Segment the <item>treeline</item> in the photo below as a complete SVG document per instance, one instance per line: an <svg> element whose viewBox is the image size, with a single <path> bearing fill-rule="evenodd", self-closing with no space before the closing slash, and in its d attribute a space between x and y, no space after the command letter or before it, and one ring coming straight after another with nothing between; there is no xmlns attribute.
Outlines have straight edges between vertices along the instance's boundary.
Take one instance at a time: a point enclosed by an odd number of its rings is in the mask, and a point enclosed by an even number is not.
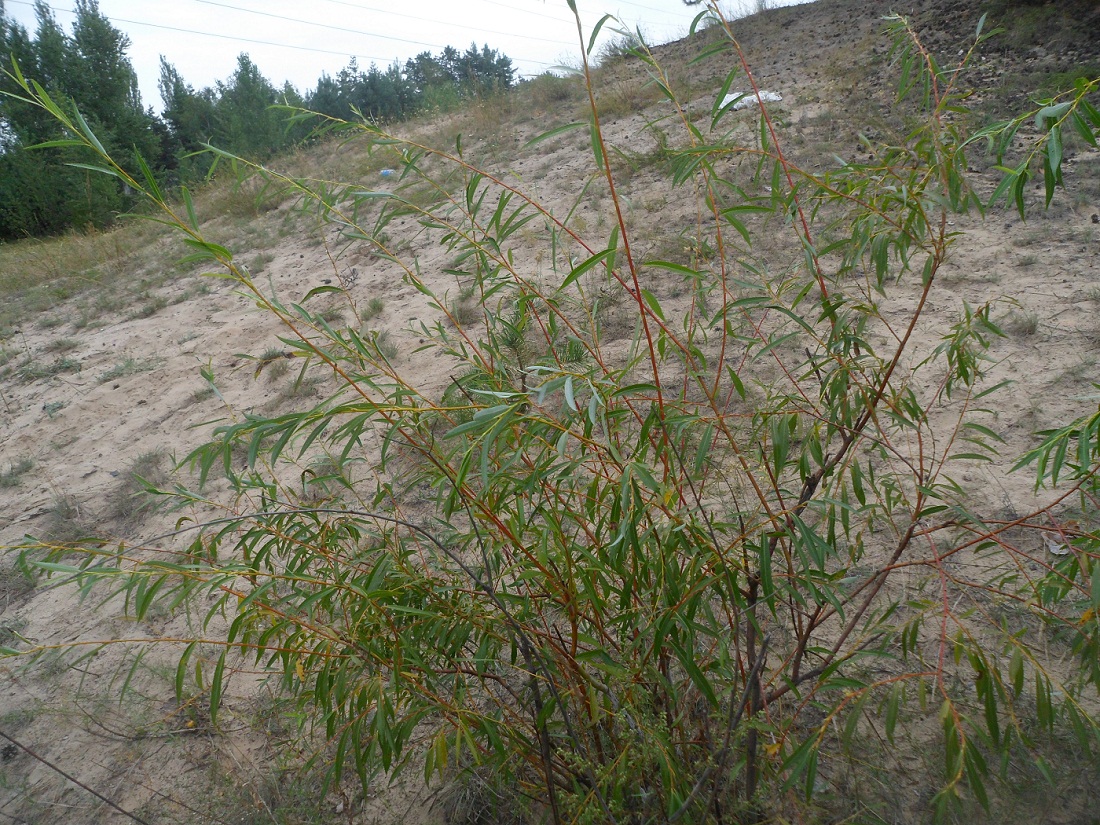
<svg viewBox="0 0 1100 825"><path fill-rule="evenodd" d="M14 59L23 75L41 84L54 99L77 108L109 152L117 158L130 158L137 174L137 154L144 158L164 186L185 183L205 173L208 164L193 155L207 143L255 160L303 141L310 133L310 124L292 120L276 104L300 106L339 118L365 117L389 121L404 119L427 109L450 108L465 99L509 89L516 80L511 60L497 51L473 45L463 52L448 46L438 56L425 52L401 64L360 69L354 59L334 77L322 75L314 89L301 93L289 84L277 89L246 54L241 54L232 76L196 91L169 62L161 58L159 88L165 106L160 115L142 103L136 74L126 54L131 42L100 12L97 0L76 0L73 31L64 32L43 0L35 1L37 25L33 35L9 17L0 0L0 63L10 73ZM64 148L24 149L62 138L55 121L40 109L0 94L0 240L53 234L71 227L104 226L129 206L129 195L117 180L72 166L90 160L81 150ZM19 93L14 79L0 75L0 91Z"/></svg>

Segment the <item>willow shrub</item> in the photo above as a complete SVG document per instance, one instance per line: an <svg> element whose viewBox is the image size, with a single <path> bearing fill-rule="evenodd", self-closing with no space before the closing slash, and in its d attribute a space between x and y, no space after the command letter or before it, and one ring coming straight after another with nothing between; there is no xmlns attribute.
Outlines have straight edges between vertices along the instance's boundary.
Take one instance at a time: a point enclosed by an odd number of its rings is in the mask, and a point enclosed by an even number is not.
<svg viewBox="0 0 1100 825"><path fill-rule="evenodd" d="M987 307L959 306L959 321L923 351L913 341L938 288L954 239L951 216L1022 197L1032 174L1043 175L1049 195L1060 182L1063 133L1094 143L1100 120L1086 83L1028 116L968 135L962 67L940 68L901 18L889 21L911 134L868 160L813 174L787 159L766 105L747 139L719 103L697 124L679 104L652 55L637 52L684 134L665 151L677 195L699 204L692 261L644 260L616 181L588 67L591 160L609 228L594 241L517 186L468 160L460 143L441 151L367 123L329 123L400 171L385 192L255 171L296 195L349 241L370 242L435 309L415 334L452 376L446 392L432 391L371 334L331 325L309 307L331 284L287 305L256 282L228 250L203 239L187 192L179 208L103 154L102 169L150 197L196 252L283 324L285 346L340 387L308 412L250 416L222 428L189 458L204 476L222 467L234 483L239 515L213 524L180 524L199 533L185 557L137 548L42 566L123 592L134 616L197 599L229 627L219 656L204 667L198 643L182 651L180 689L197 667L215 722L226 677L245 659L278 674L312 721L333 780L356 772L364 782L417 765L428 778L467 768L526 803L529 816L559 822L696 822L758 817L787 792L814 796L848 739L877 736L885 745L937 713L944 761L935 806L942 814L966 792L988 805L988 778L1031 749L1043 729L1071 731L1084 749L1096 747L1097 722L1085 703L1099 681L1100 538L1094 519L1100 413L1048 434L1019 464L1038 466L1038 486L1060 486L1052 502L1078 496L1086 518L1058 528L1069 552L1052 563L1034 544L1057 520L1053 505L1008 522L974 510L952 471L995 456L1000 439L982 408L997 403L982 380L989 340L1000 334ZM992 198L972 188L965 155L976 146L1015 154ZM448 251L450 280L420 270L399 220ZM787 234L802 254L779 270L752 257L753 236ZM76 142L99 148L94 136L31 83L24 95L65 121ZM728 26L718 20L736 64L717 97L752 78ZM329 458L296 484L287 467L321 450ZM627 317L634 336L610 338Z"/></svg>

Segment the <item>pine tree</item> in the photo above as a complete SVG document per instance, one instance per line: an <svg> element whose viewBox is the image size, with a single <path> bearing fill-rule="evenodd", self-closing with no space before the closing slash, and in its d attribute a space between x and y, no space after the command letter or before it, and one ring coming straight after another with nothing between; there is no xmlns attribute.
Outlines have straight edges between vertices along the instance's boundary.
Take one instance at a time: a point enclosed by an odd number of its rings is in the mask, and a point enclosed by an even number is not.
<svg viewBox="0 0 1100 825"><path fill-rule="evenodd" d="M142 109L136 75L125 53L131 42L100 13L97 0L77 0L72 37L64 32L43 0L36 0L37 29L33 38L0 7L0 57L6 66L18 65L22 73L40 83L60 105L80 111L107 148L118 157L132 159L137 152L155 163L165 155L165 134L150 111ZM34 149L37 144L65 137L42 110L6 96L0 100L0 120L3 137L0 164L0 238L53 233L75 226L106 225L128 203L115 180L71 166L89 160L83 151L62 148ZM15 91L12 79L3 76L0 89ZM137 172L136 160L131 160L132 172Z"/></svg>

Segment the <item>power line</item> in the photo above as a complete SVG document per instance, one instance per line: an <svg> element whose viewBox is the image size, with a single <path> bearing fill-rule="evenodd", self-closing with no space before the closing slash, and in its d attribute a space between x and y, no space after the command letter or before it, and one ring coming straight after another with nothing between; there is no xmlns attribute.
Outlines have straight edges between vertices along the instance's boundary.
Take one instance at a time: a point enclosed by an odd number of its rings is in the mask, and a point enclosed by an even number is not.
<svg viewBox="0 0 1100 825"><path fill-rule="evenodd" d="M260 11L248 9L219 2L215 0L192 0L197 3L223 8L234 11L325 29L395 41L413 45L424 46L432 48L444 48L439 44L431 43L386 35L381 35L365 31L327 24Z"/></svg>
<svg viewBox="0 0 1100 825"><path fill-rule="evenodd" d="M110 19L115 22L201 36L234 41L317 53L360 58L377 62L385 62L386 58L377 57L303 46L215 33L145 22L118 17L114 17ZM30 0L6 0L13 5L34 6ZM72 14L76 14L73 9L51 7L51 11Z"/></svg>
<svg viewBox="0 0 1100 825"><path fill-rule="evenodd" d="M574 26L576 21L571 17L559 17L510 4L499 0L480 0L480 2L508 9L515 12L537 16ZM670 9L661 9L636 3L631 0L619 0L627 4L664 14L671 14ZM680 24L665 21L645 20L639 19L637 23L644 26L676 26Z"/></svg>
<svg viewBox="0 0 1100 825"><path fill-rule="evenodd" d="M448 28L459 28L486 34L495 34L503 36L550 43L558 45L573 46L572 42L510 32L487 29L483 27L468 26L447 21L436 21L443 22ZM385 14L423 22L429 22L423 17L362 5L344 0L321 0L329 3L375 13ZM568 21L561 20L560 22L568 23ZM539 16L549 17L547 14ZM516 11L525 11L520 9Z"/></svg>
<svg viewBox="0 0 1100 825"><path fill-rule="evenodd" d="M488 4L502 7L510 10L541 17L559 22L570 24L573 22L570 18L563 18L523 8L496 0L482 0L480 1Z"/></svg>
<svg viewBox="0 0 1100 825"><path fill-rule="evenodd" d="M663 9L637 2L634 0L619 0L629 6L631 6L656 12L663 14L671 14L670 9Z"/></svg>
<svg viewBox="0 0 1100 825"><path fill-rule="evenodd" d="M232 41L315 53L350 57L380 63L387 63L391 59L375 56L278 42L216 33L118 17L110 17L113 22ZM443 48L443 46L384 35L366 33L287 17L282 19L293 22L302 23L348 32L363 34L381 39L392 40L435 48ZM551 63L527 58L516 58L516 60L541 66L551 66ZM194 0L201 2L247 12L248 10L206 0ZM50 6L51 11L68 14L76 14L73 9ZM29 0L6 0L12 4L33 7L34 3ZM277 15L253 11L249 13L273 17L280 17Z"/></svg>
<svg viewBox="0 0 1100 825"><path fill-rule="evenodd" d="M245 8L214 0L192 0L197 3L223 8L230 10L349 34L355 34L421 46L442 49L444 45L415 40L328 24ZM556 45L571 46L570 42L534 36L510 33L446 23L445 25L509 37L514 37L551 43ZM342 0L324 0L328 2L363 10L384 13L428 23L426 18L395 12L387 11L346 2Z"/></svg>
<svg viewBox="0 0 1100 825"><path fill-rule="evenodd" d="M390 62L390 58L345 51L298 45L264 39L244 37L119 17L109 17L112 21L129 25L231 41L240 43L350 58L382 64ZM213 0L194 0L199 3L288 22L419 46L442 49L443 45L394 36L357 30L272 13L253 10ZM457 24L446 24L452 27L557 44L568 48L577 45L571 42L529 35L513 34ZM322 0L330 3L377 13L389 14L423 22L433 22L426 18L340 0ZM496 0L481 0L481 2L518 12L568 24L569 20ZM554 63L530 58L516 57L515 62L541 67L552 67ZM628 0L619 0L629 5L663 13L669 11ZM31 7L35 5L31 0L7 0L13 5ZM75 15L74 9L48 6L54 12ZM638 20L642 26L662 25L673 26L673 23ZM534 76L531 72L520 72L521 76Z"/></svg>

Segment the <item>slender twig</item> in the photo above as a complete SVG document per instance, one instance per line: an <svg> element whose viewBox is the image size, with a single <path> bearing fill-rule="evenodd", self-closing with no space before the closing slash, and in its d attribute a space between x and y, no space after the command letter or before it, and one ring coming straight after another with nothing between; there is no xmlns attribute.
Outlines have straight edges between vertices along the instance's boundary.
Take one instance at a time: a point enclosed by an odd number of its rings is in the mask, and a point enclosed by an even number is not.
<svg viewBox="0 0 1100 825"><path fill-rule="evenodd" d="M108 798L77 779L50 761L40 755L19 741L13 738L1 730L0 736L32 757L39 762L62 776L66 779L94 796L118 812L140 825L151 825L147 821L124 809Z"/></svg>

